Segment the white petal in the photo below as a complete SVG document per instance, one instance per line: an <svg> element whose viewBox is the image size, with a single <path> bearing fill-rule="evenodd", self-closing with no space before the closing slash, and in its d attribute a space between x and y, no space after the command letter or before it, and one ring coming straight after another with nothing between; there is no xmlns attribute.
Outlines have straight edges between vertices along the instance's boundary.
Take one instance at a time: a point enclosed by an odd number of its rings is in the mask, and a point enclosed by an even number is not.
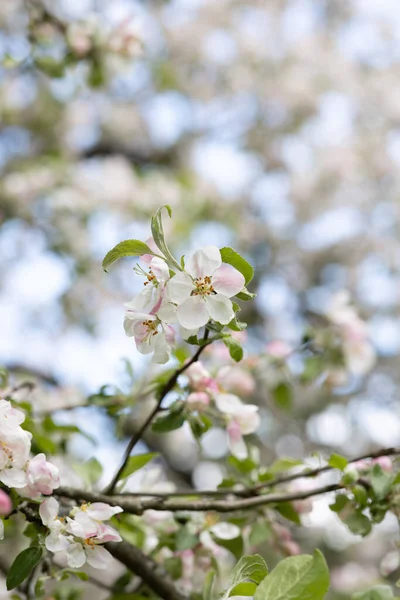
<svg viewBox="0 0 400 600"><path fill-rule="evenodd" d="M142 311L146 308L148 308L150 312L152 302L153 290L153 286L146 286L133 300L129 302L124 304L126 308L135 312Z"/></svg>
<svg viewBox="0 0 400 600"><path fill-rule="evenodd" d="M224 325L228 324L234 317L234 313L232 303L229 298L223 295L218 294L216 295L211 295L206 298L209 313L212 319Z"/></svg>
<svg viewBox="0 0 400 600"><path fill-rule="evenodd" d="M50 524L57 517L59 509L59 503L55 499L51 497L52 498L48 498L43 502L42 502L39 509L39 513L43 524L46 526Z"/></svg>
<svg viewBox="0 0 400 600"><path fill-rule="evenodd" d="M229 414L235 414L239 410L243 409L243 404L239 398L232 394L219 393L221 394L215 394L214 399L218 410L224 413Z"/></svg>
<svg viewBox="0 0 400 600"><path fill-rule="evenodd" d="M224 264L216 270L212 277L212 285L217 294L222 294L230 298L231 297L239 293L243 288L245 284L245 278L239 271L229 265Z"/></svg>
<svg viewBox="0 0 400 600"><path fill-rule="evenodd" d="M228 540L237 538L240 534L240 528L234 524L223 522L219 522L212 526L210 530L214 535L221 539Z"/></svg>
<svg viewBox="0 0 400 600"><path fill-rule="evenodd" d="M108 520L116 514L123 512L122 508L118 506L113 507L105 503L97 502L91 504L87 509L87 514L93 519L100 521Z"/></svg>
<svg viewBox="0 0 400 600"><path fill-rule="evenodd" d="M258 406L254 405L244 405L240 411L235 414L235 419L238 423L242 434L246 435L250 434L254 432L259 428L261 420L258 410L259 410Z"/></svg>
<svg viewBox="0 0 400 600"><path fill-rule="evenodd" d="M205 325L209 320L209 313L205 300L199 296L191 296L184 302L178 306L177 313L179 324L187 329L197 329Z"/></svg>
<svg viewBox="0 0 400 600"><path fill-rule="evenodd" d="M170 277L169 268L165 261L155 256L151 261L150 266L158 282L165 283Z"/></svg>
<svg viewBox="0 0 400 600"><path fill-rule="evenodd" d="M206 246L195 252L188 262L186 268L187 272L195 278L209 276L213 275L214 271L221 266L222 262L220 251L216 246L209 245L211 246Z"/></svg>
<svg viewBox="0 0 400 600"><path fill-rule="evenodd" d="M157 313L157 317L162 321L166 323L177 323L177 310L175 304L170 302L164 301L161 306Z"/></svg>
<svg viewBox="0 0 400 600"><path fill-rule="evenodd" d="M199 329L198 328L192 329L187 329L181 326L180 325L179 332L180 334L183 339L186 340L190 337L198 334Z"/></svg>
<svg viewBox="0 0 400 600"><path fill-rule="evenodd" d="M6 469L0 473L0 481L5 485L10 488L22 488L27 485L26 474L23 470L13 467L9 469Z"/></svg>
<svg viewBox="0 0 400 600"><path fill-rule="evenodd" d="M170 355L170 347L167 342L164 333L160 332L156 337L155 344L155 349L153 357L151 362L158 364L164 364L169 361Z"/></svg>
<svg viewBox="0 0 400 600"><path fill-rule="evenodd" d="M45 539L45 545L47 549L51 552L57 552L64 551L68 549L70 545L70 543L67 538L63 535L55 532L51 532Z"/></svg>
<svg viewBox="0 0 400 600"><path fill-rule="evenodd" d="M188 274L183 272L178 272L166 285L167 293L170 300L175 303L180 304L186 300L190 295L194 287L192 280Z"/></svg>
<svg viewBox="0 0 400 600"><path fill-rule="evenodd" d="M243 438L237 439L233 439L228 436L228 443L231 453L236 457L241 460L247 458L248 454L247 447Z"/></svg>
<svg viewBox="0 0 400 600"><path fill-rule="evenodd" d="M99 569L103 569L108 567L112 560L112 556L106 549L101 546L96 546L92 547L88 546L86 548L86 555L88 564L94 568Z"/></svg>
<svg viewBox="0 0 400 600"><path fill-rule="evenodd" d="M86 555L84 550L81 544L77 543L72 543L74 544L70 544L67 550L67 562L69 567L74 568L80 568L85 564L86 560Z"/></svg>

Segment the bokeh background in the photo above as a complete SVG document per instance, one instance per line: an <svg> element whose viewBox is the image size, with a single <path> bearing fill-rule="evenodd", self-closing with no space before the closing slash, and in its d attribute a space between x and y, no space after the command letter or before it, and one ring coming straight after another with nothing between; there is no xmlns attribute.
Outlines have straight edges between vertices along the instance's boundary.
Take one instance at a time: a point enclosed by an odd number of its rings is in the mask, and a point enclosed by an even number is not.
<svg viewBox="0 0 400 600"><path fill-rule="evenodd" d="M87 85L87 64L71 67L55 80L33 66L30 57L30 2L3 0L0 5L0 212L0 363L16 373L24 371L42 380L37 402L77 403L104 385L127 386L127 359L135 377L150 371L148 359L139 355L123 330L123 306L139 289L129 260L122 261L106 275L101 268L102 256L124 238L146 239L150 235L149 218L164 203L173 208L173 220L164 222L170 245L180 255L208 243L234 246L257 267L252 289L258 298L244 307L243 319L249 321L248 352L258 352L274 338L300 345L309 312L320 312L335 291L349 289L364 319L379 360L370 376L333 391L323 386L299 387L295 392L295 407L290 414L278 410L264 388L257 396L263 420L258 443L266 457L281 456L309 457L314 450L355 455L376 447L399 445L400 259L399 229L400 155L400 6L397 0L162 0L55 0L46 4L50 13L66 23L95 18L108 26L134 19L144 46L140 55L129 60L108 62L100 88ZM304 550L319 544L332 565L333 598L347 599L352 590L381 578L385 562L396 560L397 523L389 516L366 540L350 535L322 500L317 500L298 539ZM183 432L178 444L188 443L184 464L171 454L170 466L201 487L216 486L222 474L218 462L227 450L222 432L214 431L200 454ZM71 440L71 450L78 457L97 456L110 474L123 448L100 410L75 409L57 418L75 421L102 442L96 448ZM62 43L55 40L45 52L54 57L62 53Z"/></svg>

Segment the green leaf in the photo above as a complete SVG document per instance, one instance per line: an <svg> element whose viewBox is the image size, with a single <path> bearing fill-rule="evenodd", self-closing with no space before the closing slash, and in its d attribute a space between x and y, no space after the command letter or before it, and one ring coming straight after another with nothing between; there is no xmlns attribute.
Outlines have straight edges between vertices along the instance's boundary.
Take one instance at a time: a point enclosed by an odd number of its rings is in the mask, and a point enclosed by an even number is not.
<svg viewBox="0 0 400 600"><path fill-rule="evenodd" d="M141 256L147 254L154 255L154 253L147 244L141 241L137 240L125 240L116 245L113 249L108 252L104 258L102 264L103 269L107 272L107 268L117 260L123 257L132 256Z"/></svg>
<svg viewBox="0 0 400 600"><path fill-rule="evenodd" d="M89 486L97 482L100 478L102 474L103 470L102 466L96 458L92 457L92 458L82 464L78 463L74 464L74 469L78 474Z"/></svg>
<svg viewBox="0 0 400 600"><path fill-rule="evenodd" d="M250 580L256 584L259 584L268 574L268 568L263 558L260 555L256 554L251 556L243 556L236 565L229 578L229 596L235 595L232 592L236 589L238 585ZM253 595L253 593L249 594L243 594L246 595ZM236 595L241 595L237 591Z"/></svg>
<svg viewBox="0 0 400 600"><path fill-rule="evenodd" d="M253 278L254 274L254 270L250 263L249 263L238 253L229 247L225 247L220 249L222 261L227 264L229 264L239 271L244 276L246 286Z"/></svg>
<svg viewBox="0 0 400 600"><path fill-rule="evenodd" d="M165 416L160 417L154 422L152 426L152 430L157 433L164 433L178 429L184 424L185 420L183 413L179 412L180 413L171 413Z"/></svg>
<svg viewBox="0 0 400 600"><path fill-rule="evenodd" d="M379 464L375 464L372 469L370 473L371 484L377 500L385 498L388 494L390 490L393 480L393 476L389 473L383 470Z"/></svg>
<svg viewBox="0 0 400 600"><path fill-rule="evenodd" d="M244 544L242 536L240 534L237 538L225 539L217 537L215 534L211 533L211 536L215 543L224 548L230 551L235 557L238 561L240 559L243 553Z"/></svg>
<svg viewBox="0 0 400 600"><path fill-rule="evenodd" d="M169 205L164 205L158 209L155 215L151 220L151 229L153 238L155 243L162 253L166 259L169 266L174 268L182 272L182 266L178 263L169 250L166 244L165 240L161 214L164 207L167 211L171 219L172 215L172 211Z"/></svg>
<svg viewBox="0 0 400 600"><path fill-rule="evenodd" d="M249 537L249 541L250 545L254 545L257 546L263 543L267 540L271 538L272 532L270 527L268 523L264 520L257 520L252 526L251 531Z"/></svg>
<svg viewBox="0 0 400 600"><path fill-rule="evenodd" d="M297 525L301 525L301 521L299 516L298 514L294 509L291 503L290 502L286 502L284 503L279 503L276 508L277 511L284 517Z"/></svg>
<svg viewBox="0 0 400 600"><path fill-rule="evenodd" d="M31 546L23 551L18 555L9 569L6 582L7 590L12 590L21 584L31 573L35 567L41 560L43 551L41 547L37 546Z"/></svg>
<svg viewBox="0 0 400 600"><path fill-rule="evenodd" d="M323 600L329 588L329 572L324 558L322 554L319 550L315 550L312 556L308 555L302 555L290 557L281 561L270 574L261 582L254 595L254 600Z"/></svg>
<svg viewBox="0 0 400 600"><path fill-rule="evenodd" d="M272 391L273 395L276 405L285 410L290 410L292 406L292 388L286 383L282 382L274 388L273 393Z"/></svg>
<svg viewBox="0 0 400 600"><path fill-rule="evenodd" d="M213 600L213 588L216 574L215 571L210 571L205 578L203 588L203 600Z"/></svg>
<svg viewBox="0 0 400 600"><path fill-rule="evenodd" d="M358 505L362 508L363 508L367 505L368 501L368 493L365 487L361 485L355 485L352 489L353 494L356 501Z"/></svg>
<svg viewBox="0 0 400 600"><path fill-rule="evenodd" d="M358 592L352 595L352 600L390 600L395 598L392 591L390 587L385 585L380 585L375 587L370 590L362 592Z"/></svg>
<svg viewBox="0 0 400 600"><path fill-rule="evenodd" d="M258 585L252 582L243 582L241 583L240 583L231 590L230 589L229 596L227 597L236 596L253 596Z"/></svg>
<svg viewBox="0 0 400 600"><path fill-rule="evenodd" d="M268 468L268 472L274 474L291 469L292 467L297 466L303 464L301 460L289 458L281 458L276 461Z"/></svg>
<svg viewBox="0 0 400 600"><path fill-rule="evenodd" d="M348 460L344 457L338 454L334 453L332 453L328 461L328 463L331 467L336 468L342 471L344 470L348 463Z"/></svg>
<svg viewBox="0 0 400 600"><path fill-rule="evenodd" d="M349 498L344 494L338 494L335 499L334 503L330 504L329 507L333 512L340 513L350 502Z"/></svg>
<svg viewBox="0 0 400 600"><path fill-rule="evenodd" d="M199 544L199 537L191 532L189 530L187 527L182 527L177 533L175 540L176 550L181 551L193 548Z"/></svg>
<svg viewBox="0 0 400 600"><path fill-rule="evenodd" d="M243 301L249 301L254 299L257 295L257 294L249 292L245 286L240 293L236 294L236 296L237 298Z"/></svg>
<svg viewBox="0 0 400 600"><path fill-rule="evenodd" d="M36 57L34 61L36 67L43 72L50 76L54 78L60 78L64 76L65 70L65 66L63 62L58 61L52 57L48 56Z"/></svg>
<svg viewBox="0 0 400 600"><path fill-rule="evenodd" d="M353 534L358 535L365 536L369 534L372 528L370 520L360 511L356 511L342 519L345 524Z"/></svg>
<svg viewBox="0 0 400 600"><path fill-rule="evenodd" d="M121 475L120 480L125 479L148 464L151 460L160 455L154 451L153 453L149 453L138 455L136 455L129 457L128 461Z"/></svg>
<svg viewBox="0 0 400 600"><path fill-rule="evenodd" d="M243 357L243 349L239 342L234 338L231 336L227 336L229 337L224 337L222 341L228 349L230 354L231 358L237 362L241 361Z"/></svg>
<svg viewBox="0 0 400 600"><path fill-rule="evenodd" d="M174 580L181 578L183 570L182 566L182 562L181 557L173 556L168 558L164 561L163 565L166 570Z"/></svg>
<svg viewBox="0 0 400 600"><path fill-rule="evenodd" d="M244 459L240 459L235 456L230 456L228 459L228 463L234 467L238 472L245 474L249 473L257 467L257 463L248 457Z"/></svg>

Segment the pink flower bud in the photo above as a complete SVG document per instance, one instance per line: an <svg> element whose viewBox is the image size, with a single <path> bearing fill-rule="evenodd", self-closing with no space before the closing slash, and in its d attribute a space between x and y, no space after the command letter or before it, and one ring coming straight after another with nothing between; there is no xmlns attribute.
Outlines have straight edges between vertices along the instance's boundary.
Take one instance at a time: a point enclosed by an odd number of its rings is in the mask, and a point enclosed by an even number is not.
<svg viewBox="0 0 400 600"><path fill-rule="evenodd" d="M290 541L286 541L281 545L281 549L287 556L291 556L300 554L301 552L299 545L294 541L292 540Z"/></svg>
<svg viewBox="0 0 400 600"><path fill-rule="evenodd" d="M10 497L2 490L0 490L0 516L5 516L9 515L12 510L12 503Z"/></svg>
<svg viewBox="0 0 400 600"><path fill-rule="evenodd" d="M379 464L384 471L391 472L393 468L393 465L391 459L387 456L384 456L373 459L372 463L375 464Z"/></svg>

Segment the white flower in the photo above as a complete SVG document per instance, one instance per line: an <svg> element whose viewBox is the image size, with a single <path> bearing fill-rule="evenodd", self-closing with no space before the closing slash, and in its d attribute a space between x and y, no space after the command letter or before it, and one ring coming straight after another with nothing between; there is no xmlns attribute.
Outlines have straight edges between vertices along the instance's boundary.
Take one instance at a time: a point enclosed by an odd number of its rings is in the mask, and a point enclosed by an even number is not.
<svg viewBox="0 0 400 600"><path fill-rule="evenodd" d="M0 426L0 481L5 485L9 487L21 488L26 485L26 477L24 467L28 459L31 445L31 434L23 430L18 426L14 428L5 426L3 422Z"/></svg>
<svg viewBox="0 0 400 600"><path fill-rule="evenodd" d="M25 416L23 412L13 407L9 401L0 398L0 431L6 427L15 428L25 421Z"/></svg>
<svg viewBox="0 0 400 600"><path fill-rule="evenodd" d="M238 458L242 459L247 457L247 448L242 436L250 434L256 431L260 424L260 418L258 412L258 406L250 404L243 404L237 396L230 394L221 394L215 394L215 402L218 410L225 414L227 422L228 443L232 454Z"/></svg>
<svg viewBox="0 0 400 600"><path fill-rule="evenodd" d="M206 324L210 318L222 324L228 324L235 316L230 298L238 293L243 289L245 282L243 275L235 269L222 264L221 254L218 248L214 246L206 246L196 252L189 260L186 267L186 272L178 272L167 284L167 292L170 300L177 305L177 317L181 326L190 330L198 329Z"/></svg>
<svg viewBox="0 0 400 600"><path fill-rule="evenodd" d="M144 288L135 298L129 305L136 310L144 310L149 312L153 312L154 307L159 303L164 294L166 282L170 279L169 267L163 259L157 257L153 257L150 261L142 261L148 268L148 272L145 271L142 266L138 264L135 268L136 273L145 277Z"/></svg>
<svg viewBox="0 0 400 600"><path fill-rule="evenodd" d="M136 309L135 302L125 304L127 308L124 325L126 335L135 338L136 347L141 354L149 354L154 352L152 361L159 364L164 364L169 360L171 352L171 346L175 340L175 332L171 326L163 322L156 314L141 312Z"/></svg>
<svg viewBox="0 0 400 600"><path fill-rule="evenodd" d="M47 499L40 505L39 512L42 522L50 531L49 535L45 538L45 547L51 552L56 552L65 551L69 548L71 541L69 536L65 535L66 531L66 526L64 522L58 518L59 504L53 497Z"/></svg>

